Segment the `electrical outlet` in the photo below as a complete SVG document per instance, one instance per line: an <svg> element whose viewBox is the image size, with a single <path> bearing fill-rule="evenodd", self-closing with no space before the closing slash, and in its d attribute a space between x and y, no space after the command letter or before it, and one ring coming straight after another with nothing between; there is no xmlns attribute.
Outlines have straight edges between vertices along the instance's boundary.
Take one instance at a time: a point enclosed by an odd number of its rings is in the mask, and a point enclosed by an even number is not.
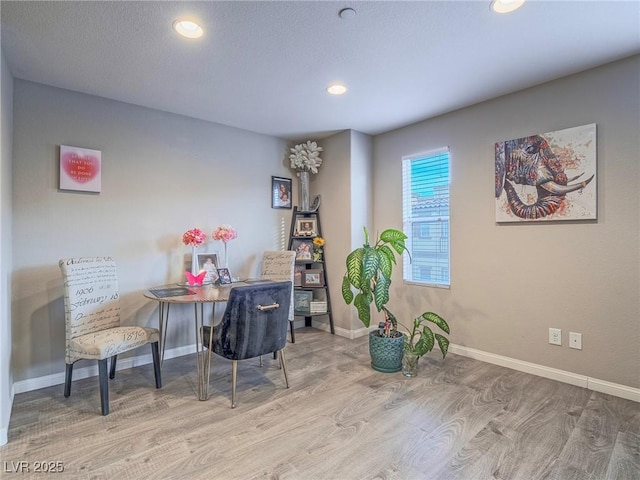
<svg viewBox="0 0 640 480"><path fill-rule="evenodd" d="M562 345L561 330L562 329L554 328L549 328L549 344L558 345Z"/></svg>
<svg viewBox="0 0 640 480"><path fill-rule="evenodd" d="M580 333L570 332L569 343L569 347L575 349L582 350L582 334Z"/></svg>

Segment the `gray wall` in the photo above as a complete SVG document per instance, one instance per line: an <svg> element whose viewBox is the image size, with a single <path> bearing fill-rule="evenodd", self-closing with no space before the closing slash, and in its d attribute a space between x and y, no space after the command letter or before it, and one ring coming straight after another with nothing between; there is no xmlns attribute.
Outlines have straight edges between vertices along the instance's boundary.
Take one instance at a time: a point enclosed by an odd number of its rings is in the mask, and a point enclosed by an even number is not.
<svg viewBox="0 0 640 480"><path fill-rule="evenodd" d="M239 237L229 243L230 268L234 276L256 276L262 251L282 248L284 225L288 228L291 211L271 209L271 175L291 176L285 157L286 145L283 140L229 127L16 79L14 88L13 305L13 373L15 382L64 372L64 329L61 276L57 265L58 259L70 256L114 255L118 262L124 324L157 325L156 303L143 298L142 291L151 286L184 280L184 258L191 250L181 243L182 232L194 227L202 228L209 236L209 246L201 249L223 251L221 244L210 238L213 229L224 222L238 228ZM61 144L102 150L102 194L62 192L58 190L58 149ZM192 309L172 309L168 348L192 345Z"/></svg>
<svg viewBox="0 0 640 480"><path fill-rule="evenodd" d="M13 79L0 51L0 136L1 140L0 157L0 210L1 214L0 227L0 445L7 443L7 434L13 397L13 383L11 369L11 316L10 303L12 288L11 282L12 262L12 152L13 114Z"/></svg>
<svg viewBox="0 0 640 480"><path fill-rule="evenodd" d="M455 344L633 387L640 387L640 274L639 207L640 57L635 57L486 102L374 137L374 216L376 229L401 226L401 156L449 146L451 153L451 289L442 289L403 285L399 271L392 287L391 311L407 321L426 310L438 311L452 326L451 340ZM597 123L598 195L598 221L586 222L496 224L494 213L494 142L582 125ZM568 349L568 331L583 333L583 351ZM563 347L548 345L548 327L562 328Z"/></svg>

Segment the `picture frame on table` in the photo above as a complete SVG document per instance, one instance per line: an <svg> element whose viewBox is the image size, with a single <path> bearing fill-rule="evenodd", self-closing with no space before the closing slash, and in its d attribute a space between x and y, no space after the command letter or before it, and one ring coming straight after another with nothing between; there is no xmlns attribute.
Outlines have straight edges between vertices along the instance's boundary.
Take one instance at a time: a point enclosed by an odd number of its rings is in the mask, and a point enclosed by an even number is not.
<svg viewBox="0 0 640 480"><path fill-rule="evenodd" d="M196 255L199 271L199 272L206 271L206 274L204 278L203 283L216 283L219 278L217 271L219 264L219 258L217 252L211 252L209 253L197 253Z"/></svg>
<svg viewBox="0 0 640 480"><path fill-rule="evenodd" d="M309 291L299 290L294 292L294 310L300 312L310 312L310 304L313 299L313 292Z"/></svg>
<svg viewBox="0 0 640 480"><path fill-rule="evenodd" d="M317 221L315 217L297 217L296 220L296 226L294 232L294 236L299 237L313 237L317 236Z"/></svg>
<svg viewBox="0 0 640 480"><path fill-rule="evenodd" d="M292 209L292 204L291 198L292 194L292 178L273 176L271 178L271 207L277 209Z"/></svg>
<svg viewBox="0 0 640 480"><path fill-rule="evenodd" d="M301 287L320 287L324 286L323 269L307 269L302 272L301 277Z"/></svg>
<svg viewBox="0 0 640 480"><path fill-rule="evenodd" d="M232 278L230 272L228 268L219 268L217 269L218 279L218 283L221 285L227 285L232 283Z"/></svg>
<svg viewBox="0 0 640 480"><path fill-rule="evenodd" d="M313 241L310 239L294 239L292 243L292 250L296 251L295 260L297 262L311 262L313 259Z"/></svg>

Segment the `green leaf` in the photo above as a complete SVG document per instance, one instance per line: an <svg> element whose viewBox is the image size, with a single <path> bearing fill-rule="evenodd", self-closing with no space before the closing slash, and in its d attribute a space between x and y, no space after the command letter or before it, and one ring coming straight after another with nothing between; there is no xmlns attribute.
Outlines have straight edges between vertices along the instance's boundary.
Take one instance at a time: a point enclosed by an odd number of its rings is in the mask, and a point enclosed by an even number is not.
<svg viewBox="0 0 640 480"><path fill-rule="evenodd" d="M422 330L420 338L416 343L415 352L420 356L424 355L432 350L435 344L433 332L426 325Z"/></svg>
<svg viewBox="0 0 640 480"><path fill-rule="evenodd" d="M435 337L439 345L441 351L443 355L443 358L445 358L448 351L449 344L449 340L445 337L439 334L435 334Z"/></svg>
<svg viewBox="0 0 640 480"><path fill-rule="evenodd" d="M354 305L358 313L359 318L365 326L365 327L369 327L370 323L370 300L368 303L363 295L357 294L354 301Z"/></svg>
<svg viewBox="0 0 640 480"><path fill-rule="evenodd" d="M389 302L389 289L391 282L390 278L380 275L377 280L373 293L374 298L376 307L379 312L385 304Z"/></svg>
<svg viewBox="0 0 640 480"><path fill-rule="evenodd" d="M448 334L450 333L450 329L446 321L441 317L437 314L432 312L426 312L422 314L422 318L426 320L435 324Z"/></svg>
<svg viewBox="0 0 640 480"><path fill-rule="evenodd" d="M393 264L396 264L396 259L394 253L388 245L384 245L378 248L380 264L380 269L386 277L391 277L392 272Z"/></svg>
<svg viewBox="0 0 640 480"><path fill-rule="evenodd" d="M343 278L342 285L342 295L344 300L346 304L351 304L352 300L353 302L354 297L353 293L351 289L351 284L349 279L347 275L346 274Z"/></svg>
<svg viewBox="0 0 640 480"><path fill-rule="evenodd" d="M406 250L405 241L403 240L399 240L395 241L389 243L396 251L399 255L403 255L401 254Z"/></svg>
<svg viewBox="0 0 640 480"><path fill-rule="evenodd" d="M380 238L383 242L392 243L398 241L402 241L403 245L405 241L408 237L402 231L395 229L388 229L381 232Z"/></svg>
<svg viewBox="0 0 640 480"><path fill-rule="evenodd" d="M351 284L357 288L359 288L362 283L362 271L364 252L364 248L358 248L349 254L346 260L347 276Z"/></svg>
<svg viewBox="0 0 640 480"><path fill-rule="evenodd" d="M362 274L365 280L369 281L374 278L375 278L378 270L380 260L376 249L369 247L363 247Z"/></svg>

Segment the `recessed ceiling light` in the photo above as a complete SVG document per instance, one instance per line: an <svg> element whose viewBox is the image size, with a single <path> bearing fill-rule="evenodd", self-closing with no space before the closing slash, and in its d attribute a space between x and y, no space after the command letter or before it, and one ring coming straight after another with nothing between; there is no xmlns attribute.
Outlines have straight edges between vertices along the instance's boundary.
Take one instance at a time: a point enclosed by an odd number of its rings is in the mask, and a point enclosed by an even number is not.
<svg viewBox="0 0 640 480"><path fill-rule="evenodd" d="M194 22L189 20L177 20L173 23L173 27L177 33L184 37L193 39L201 37L203 34L203 30L201 26Z"/></svg>
<svg viewBox="0 0 640 480"><path fill-rule="evenodd" d="M356 14L356 11L352 8L347 7L339 11L339 14L340 18L345 19L351 19L355 18Z"/></svg>
<svg viewBox="0 0 640 480"><path fill-rule="evenodd" d="M499 13L509 13L514 11L521 7L525 2L525 0L493 0L491 3L491 8L494 12Z"/></svg>
<svg viewBox="0 0 640 480"><path fill-rule="evenodd" d="M332 95L341 95L347 92L347 87L344 85L340 83L333 83L327 87L327 92Z"/></svg>

